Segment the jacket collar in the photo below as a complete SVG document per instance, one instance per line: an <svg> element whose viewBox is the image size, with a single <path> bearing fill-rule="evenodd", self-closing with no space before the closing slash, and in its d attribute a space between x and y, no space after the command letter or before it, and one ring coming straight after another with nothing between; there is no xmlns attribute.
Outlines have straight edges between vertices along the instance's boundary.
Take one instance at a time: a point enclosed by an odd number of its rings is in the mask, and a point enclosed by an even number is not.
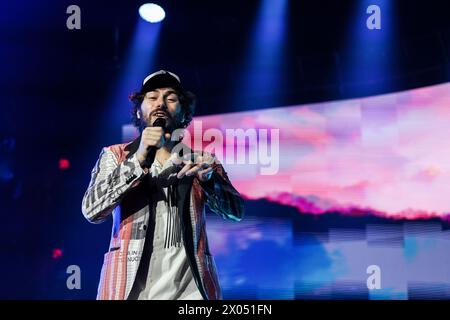
<svg viewBox="0 0 450 320"><path fill-rule="evenodd" d="M140 134L138 137L129 143L125 146L124 151L127 152L126 159L130 158L133 154L137 152L140 142L141 136Z"/></svg>

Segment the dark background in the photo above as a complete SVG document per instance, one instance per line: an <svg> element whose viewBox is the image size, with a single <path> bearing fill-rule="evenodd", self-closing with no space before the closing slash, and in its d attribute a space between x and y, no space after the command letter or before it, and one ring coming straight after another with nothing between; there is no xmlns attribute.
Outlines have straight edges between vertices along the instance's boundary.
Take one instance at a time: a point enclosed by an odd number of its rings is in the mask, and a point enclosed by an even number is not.
<svg viewBox="0 0 450 320"><path fill-rule="evenodd" d="M1 273L0 299L94 298L102 254L106 250L110 224L98 226L88 224L81 215L81 200L89 179L89 174L102 146L121 142L121 123L111 123L107 116L116 85L125 71L126 56L138 18L139 1L9 1L0 3L0 102L0 151ZM349 31L359 1L289 1L284 54L282 64L283 85L274 84L270 92L239 90L246 52L260 1L169 1L160 2L168 15L162 23L152 71L163 68L179 73L184 84L199 97L196 115L204 115L366 96L421 87L448 81L450 76L450 4L446 1L394 1L395 19L390 30L394 40L389 48L372 53L392 60L391 68L383 75L355 77L348 67L353 58L365 54L364 47L356 49L350 45ZM66 265L79 264L83 271L83 291L71 293L65 289ZM81 9L81 30L67 30L66 25L66 7L76 3ZM69 159L71 165L66 171L57 166L61 158ZM51 258L55 249L62 249L61 258ZM137 82L129 87L129 92L140 88ZM123 111L131 108L124 99Z"/></svg>

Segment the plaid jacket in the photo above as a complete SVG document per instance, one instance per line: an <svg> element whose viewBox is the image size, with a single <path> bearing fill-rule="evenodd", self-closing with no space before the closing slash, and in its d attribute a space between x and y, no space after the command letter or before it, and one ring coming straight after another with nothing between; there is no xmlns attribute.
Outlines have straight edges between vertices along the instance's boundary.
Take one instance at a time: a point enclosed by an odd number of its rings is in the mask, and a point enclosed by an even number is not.
<svg viewBox="0 0 450 320"><path fill-rule="evenodd" d="M154 226L150 220L151 208L148 195L149 190L147 175L140 165L135 155L139 145L140 137L130 143L114 145L103 149L91 175L91 180L82 202L82 212L86 219L93 223L103 222L112 214L113 224L109 250L105 255L98 290L97 299L134 299L145 281L137 281L136 278L144 274L141 269L146 271L150 259L149 250L144 250L144 244L152 243ZM184 244L189 262L198 288L204 299L221 299L222 295L218 280L215 264L209 250L205 224L205 214L204 207L207 203L210 209L224 218L238 221L242 219L244 211L243 200L230 182L222 165L213 163L214 172L210 180L204 184L194 177L184 177L176 184L176 197L180 215Z"/></svg>

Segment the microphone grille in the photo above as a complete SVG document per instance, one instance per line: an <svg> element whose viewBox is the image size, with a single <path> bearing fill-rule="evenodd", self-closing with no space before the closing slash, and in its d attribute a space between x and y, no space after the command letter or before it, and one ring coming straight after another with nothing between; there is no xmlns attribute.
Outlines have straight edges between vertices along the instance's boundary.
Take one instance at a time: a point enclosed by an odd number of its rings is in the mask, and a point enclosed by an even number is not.
<svg viewBox="0 0 450 320"><path fill-rule="evenodd" d="M153 127L162 127L164 128L166 124L166 120L163 118L157 118L153 123Z"/></svg>

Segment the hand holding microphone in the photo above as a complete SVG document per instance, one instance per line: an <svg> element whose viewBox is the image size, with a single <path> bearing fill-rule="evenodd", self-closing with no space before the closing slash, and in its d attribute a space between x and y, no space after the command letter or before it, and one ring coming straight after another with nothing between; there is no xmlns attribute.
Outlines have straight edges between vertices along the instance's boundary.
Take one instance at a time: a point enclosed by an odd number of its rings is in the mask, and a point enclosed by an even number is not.
<svg viewBox="0 0 450 320"><path fill-rule="evenodd" d="M146 127L142 132L140 143L139 147L136 153L137 158L142 167L146 167L149 168L153 162L156 154L157 149L164 145L165 141L171 138L169 133L165 133L164 128L166 124L166 120L163 118L157 118L154 122L152 126Z"/></svg>

